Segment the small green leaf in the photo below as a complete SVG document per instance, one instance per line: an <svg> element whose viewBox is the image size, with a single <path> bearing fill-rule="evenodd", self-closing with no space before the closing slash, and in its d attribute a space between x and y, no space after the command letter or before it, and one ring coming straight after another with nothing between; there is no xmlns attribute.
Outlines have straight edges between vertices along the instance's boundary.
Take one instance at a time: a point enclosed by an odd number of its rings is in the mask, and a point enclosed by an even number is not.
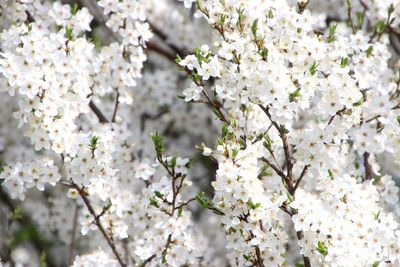
<svg viewBox="0 0 400 267"><path fill-rule="evenodd" d="M301 96L300 92L300 88L297 89L293 92L289 94L289 101L292 102L296 102Z"/></svg>
<svg viewBox="0 0 400 267"><path fill-rule="evenodd" d="M229 134L229 129L227 124L225 122L222 126L222 137L226 138L225 137Z"/></svg>
<svg viewBox="0 0 400 267"><path fill-rule="evenodd" d="M257 19L253 21L251 29L252 31L252 33L255 38L257 37L258 23L258 19Z"/></svg>
<svg viewBox="0 0 400 267"><path fill-rule="evenodd" d="M165 149L163 145L163 138L159 135L156 133L154 134L152 134L151 137L153 141L155 148L156 151L158 155L161 155L164 151Z"/></svg>
<svg viewBox="0 0 400 267"><path fill-rule="evenodd" d="M384 32L383 31L385 30L386 25L384 21L378 21L375 26L375 31L380 34Z"/></svg>
<svg viewBox="0 0 400 267"><path fill-rule="evenodd" d="M91 150L95 150L97 147L99 142L99 138L96 136L92 136L92 138L90 140L89 147Z"/></svg>
<svg viewBox="0 0 400 267"><path fill-rule="evenodd" d="M232 159L234 160L238 154L239 150L237 149L232 149Z"/></svg>
<svg viewBox="0 0 400 267"><path fill-rule="evenodd" d="M159 208L159 204L158 203L154 197L150 197L149 199L150 203L151 206L155 206L155 207Z"/></svg>
<svg viewBox="0 0 400 267"><path fill-rule="evenodd" d="M270 9L268 13L268 18L272 19L274 16L272 10Z"/></svg>
<svg viewBox="0 0 400 267"><path fill-rule="evenodd" d="M198 202L202 208L207 208L209 204L209 200L205 197L205 193L204 192L200 192L199 194L195 196L196 203L197 202Z"/></svg>
<svg viewBox="0 0 400 267"><path fill-rule="evenodd" d="M261 56L263 59L263 60L267 60L268 58L269 50L266 48L262 48L260 52L259 52Z"/></svg>
<svg viewBox="0 0 400 267"><path fill-rule="evenodd" d="M363 13L365 12L357 12L356 14L358 27L361 28L363 24L365 14Z"/></svg>
<svg viewBox="0 0 400 267"><path fill-rule="evenodd" d="M161 199L164 197L164 194L160 193L162 192L157 191L153 192L155 193L155 196Z"/></svg>
<svg viewBox="0 0 400 267"><path fill-rule="evenodd" d="M65 34L68 40L72 41L74 38L73 33L73 29L67 26L65 28Z"/></svg>
<svg viewBox="0 0 400 267"><path fill-rule="evenodd" d="M388 15L390 18L390 16L395 10L393 3L391 4L390 5L388 9Z"/></svg>
<svg viewBox="0 0 400 267"><path fill-rule="evenodd" d="M366 50L367 56L368 57L370 57L371 56L373 51L373 47L371 46Z"/></svg>
<svg viewBox="0 0 400 267"><path fill-rule="evenodd" d="M227 15L221 14L219 20L219 24L222 26L225 24L226 16Z"/></svg>
<svg viewBox="0 0 400 267"><path fill-rule="evenodd" d="M176 167L177 159L175 156L171 159L171 163L170 163L172 168L175 168Z"/></svg>
<svg viewBox="0 0 400 267"><path fill-rule="evenodd" d="M71 13L71 15L74 16L77 14L79 8L77 3L75 3L70 7Z"/></svg>
<svg viewBox="0 0 400 267"><path fill-rule="evenodd" d="M329 169L328 170L328 174L331 180L332 179L333 180L334 179L334 175L332 171Z"/></svg>
<svg viewBox="0 0 400 267"><path fill-rule="evenodd" d="M328 40L329 43L334 42L336 39L335 33L336 35L337 24L332 24L329 29L329 33Z"/></svg>
<svg viewBox="0 0 400 267"><path fill-rule="evenodd" d="M183 209L184 208L180 207L178 209L178 215L177 213L178 217L181 217L183 213Z"/></svg>
<svg viewBox="0 0 400 267"><path fill-rule="evenodd" d="M175 62L179 64L182 60L182 58L178 55L180 54L177 54L175 60Z"/></svg>
<svg viewBox="0 0 400 267"><path fill-rule="evenodd" d="M313 76L317 73L317 69L318 65L315 61L309 68L309 71L312 76Z"/></svg>
<svg viewBox="0 0 400 267"><path fill-rule="evenodd" d="M47 267L46 259L46 255L45 251L43 251L40 256L39 263L39 267Z"/></svg>
<svg viewBox="0 0 400 267"><path fill-rule="evenodd" d="M249 207L249 208L254 210L261 206L261 203L256 203L254 204L250 199L247 203L247 204Z"/></svg>
<svg viewBox="0 0 400 267"><path fill-rule="evenodd" d="M294 201L294 197L289 193L287 193L288 203L292 203Z"/></svg>
<svg viewBox="0 0 400 267"><path fill-rule="evenodd" d="M353 104L354 107L357 107L362 105L363 103L363 99L360 99L358 102L354 103Z"/></svg>
<svg viewBox="0 0 400 267"><path fill-rule="evenodd" d="M20 206L18 206L13 210L11 218L14 220L18 220L22 218L22 210Z"/></svg>
<svg viewBox="0 0 400 267"><path fill-rule="evenodd" d="M320 241L318 241L318 243L317 248L316 248L319 253L325 256L328 254L328 249L324 243Z"/></svg>
<svg viewBox="0 0 400 267"><path fill-rule="evenodd" d="M347 66L348 64L348 58L346 57L344 58L343 59L342 57L340 66L343 68Z"/></svg>

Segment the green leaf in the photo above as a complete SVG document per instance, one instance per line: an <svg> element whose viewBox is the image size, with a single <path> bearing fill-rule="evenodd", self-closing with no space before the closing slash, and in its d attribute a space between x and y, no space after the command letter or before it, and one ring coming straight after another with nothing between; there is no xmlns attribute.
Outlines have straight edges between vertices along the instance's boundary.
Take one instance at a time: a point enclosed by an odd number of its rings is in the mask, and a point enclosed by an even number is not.
<svg viewBox="0 0 400 267"><path fill-rule="evenodd" d="M170 163L172 168L175 168L176 167L177 159L175 156L171 159L171 163Z"/></svg>
<svg viewBox="0 0 400 267"><path fill-rule="evenodd" d="M233 149L232 152L232 159L234 160L238 154L239 150L237 149Z"/></svg>
<svg viewBox="0 0 400 267"><path fill-rule="evenodd" d="M331 180L332 179L333 180L334 179L334 175L332 171L329 169L328 170L328 174Z"/></svg>
<svg viewBox="0 0 400 267"><path fill-rule="evenodd" d="M256 203L254 204L250 199L247 203L247 204L249 207L249 208L254 210L261 206L261 203Z"/></svg>
<svg viewBox="0 0 400 267"><path fill-rule="evenodd" d="M258 19L257 19L253 21L251 29L252 31L252 33L255 38L257 37L258 23Z"/></svg>
<svg viewBox="0 0 400 267"><path fill-rule="evenodd" d="M294 201L294 197L289 193L287 193L288 203L290 203Z"/></svg>
<svg viewBox="0 0 400 267"><path fill-rule="evenodd" d="M225 137L229 134L229 129L227 124L225 122L222 126L222 137L226 138Z"/></svg>
<svg viewBox="0 0 400 267"><path fill-rule="evenodd" d="M363 103L363 99L361 98L358 102L354 103L353 104L354 107L357 107L362 105Z"/></svg>
<svg viewBox="0 0 400 267"><path fill-rule="evenodd" d="M219 20L219 24L222 26L225 24L226 16L227 15L221 14Z"/></svg>
<svg viewBox="0 0 400 267"><path fill-rule="evenodd" d="M41 254L39 261L39 267L47 267L46 258L46 254L44 250Z"/></svg>
<svg viewBox="0 0 400 267"><path fill-rule="evenodd" d="M42 239L35 226L31 225L22 225L13 235L12 240L10 240L10 247L14 247L22 243L29 242L37 242L40 246L42 248L46 246L46 242Z"/></svg>
<svg viewBox="0 0 400 267"><path fill-rule="evenodd" d="M356 14L358 27L361 28L363 24L365 14L363 13L365 12L357 12Z"/></svg>
<svg viewBox="0 0 400 267"><path fill-rule="evenodd" d="M167 255L162 255L161 263L164 264L166 264L167 263L166 256Z"/></svg>
<svg viewBox="0 0 400 267"><path fill-rule="evenodd" d="M273 142L271 138L270 138L268 134L266 134L265 136L264 134L264 139L263 146L268 150L270 150L272 146Z"/></svg>
<svg viewBox="0 0 400 267"><path fill-rule="evenodd" d="M74 38L73 33L73 29L67 26L65 28L65 34L68 40L72 41Z"/></svg>
<svg viewBox="0 0 400 267"><path fill-rule="evenodd" d="M381 32L382 34L386 26L384 25L386 25L384 21L378 21L375 26L375 31L380 34Z"/></svg>
<svg viewBox="0 0 400 267"><path fill-rule="evenodd" d="M370 57L371 56L373 51L373 47L371 46L366 50L367 56L368 57Z"/></svg>
<svg viewBox="0 0 400 267"><path fill-rule="evenodd" d="M390 16L395 10L393 3L391 4L390 5L388 9L388 15L390 18Z"/></svg>
<svg viewBox="0 0 400 267"><path fill-rule="evenodd" d="M90 139L89 147L91 150L95 150L96 149L99 142L99 138L96 136L92 136L91 141Z"/></svg>
<svg viewBox="0 0 400 267"><path fill-rule="evenodd" d="M296 102L301 96L300 92L300 88L297 89L293 92L289 94L289 101L292 102Z"/></svg>
<svg viewBox="0 0 400 267"><path fill-rule="evenodd" d="M0 158L0 173L2 173L3 172L6 165Z"/></svg>
<svg viewBox="0 0 400 267"><path fill-rule="evenodd" d="M182 58L178 55L180 54L177 54L175 60L175 62L179 64L182 60Z"/></svg>
<svg viewBox="0 0 400 267"><path fill-rule="evenodd" d="M205 193L204 192L200 192L199 194L195 196L195 199L198 204L203 208L207 208L209 204L209 200L205 197Z"/></svg>
<svg viewBox="0 0 400 267"><path fill-rule="evenodd" d="M270 9L268 13L268 18L272 19L274 16L272 10Z"/></svg>
<svg viewBox="0 0 400 267"><path fill-rule="evenodd" d="M178 214L177 212L178 217L181 217L183 213L183 209L181 206L178 210Z"/></svg>
<svg viewBox="0 0 400 267"><path fill-rule="evenodd" d="M150 197L149 199L150 203L150 205L155 207L159 208L159 204L158 203L154 197Z"/></svg>
<svg viewBox="0 0 400 267"><path fill-rule="evenodd" d="M325 256L328 254L328 249L324 243L320 241L318 241L318 243L317 248L316 248L319 253Z"/></svg>
<svg viewBox="0 0 400 267"><path fill-rule="evenodd" d="M11 218L14 220L18 220L22 218L22 210L20 206L18 206L13 210Z"/></svg>
<svg viewBox="0 0 400 267"><path fill-rule="evenodd" d="M153 192L155 193L155 196L162 199L164 196L165 195L158 191Z"/></svg>
<svg viewBox="0 0 400 267"><path fill-rule="evenodd" d="M340 66L343 68L347 66L348 64L348 58L346 57L344 58L343 59L342 57Z"/></svg>
<svg viewBox="0 0 400 267"><path fill-rule="evenodd" d="M332 24L329 29L329 33L328 40L329 43L334 42L336 39L335 33L336 35L337 24Z"/></svg>
<svg viewBox="0 0 400 267"><path fill-rule="evenodd" d="M77 14L78 10L78 8L79 8L77 3L75 3L70 7L71 13L71 15L74 16Z"/></svg>
<svg viewBox="0 0 400 267"><path fill-rule="evenodd" d="M151 137L153 141L157 155L161 155L165 150L165 149L163 145L163 138L157 133L153 133L155 134L151 134Z"/></svg>
<svg viewBox="0 0 400 267"><path fill-rule="evenodd" d="M266 48L262 48L260 52L259 52L261 56L263 59L263 60L267 60L268 58L269 50Z"/></svg>
<svg viewBox="0 0 400 267"><path fill-rule="evenodd" d="M309 68L309 71L312 76L313 76L317 73L317 69L318 65L315 61Z"/></svg>

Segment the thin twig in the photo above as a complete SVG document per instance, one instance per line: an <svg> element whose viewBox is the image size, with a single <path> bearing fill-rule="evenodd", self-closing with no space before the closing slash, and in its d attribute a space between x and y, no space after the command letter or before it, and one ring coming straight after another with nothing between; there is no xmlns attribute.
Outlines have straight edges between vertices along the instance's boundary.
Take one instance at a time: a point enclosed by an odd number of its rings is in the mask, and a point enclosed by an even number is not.
<svg viewBox="0 0 400 267"><path fill-rule="evenodd" d="M102 112L96 105L92 100L89 102L89 106L94 113L97 117L100 123L106 123L110 122L108 120Z"/></svg>
<svg viewBox="0 0 400 267"><path fill-rule="evenodd" d="M107 242L117 260L121 266L121 267L125 267L128 265L123 262L123 261L120 255L117 250L115 245L111 238L108 235L100 220L97 216L94 209L86 195L87 194L84 190L74 183L73 184L74 187L78 192L89 212L92 216L95 224L100 231L104 238Z"/></svg>
<svg viewBox="0 0 400 267"><path fill-rule="evenodd" d="M79 212L79 207L80 206L76 205L74 213L72 229L71 237L70 241L69 250L69 265L72 265L74 259L75 243L75 238L77 226L77 220Z"/></svg>
<svg viewBox="0 0 400 267"><path fill-rule="evenodd" d="M348 0L346 1L347 5L347 12L349 23L352 29L353 34L357 33L356 32L356 31L353 21L351 11L352 11L351 0Z"/></svg>
<svg viewBox="0 0 400 267"><path fill-rule="evenodd" d="M371 180L373 177L373 172L371 164L369 163L370 153L368 152L364 152L363 157L364 166L365 170L365 180Z"/></svg>
<svg viewBox="0 0 400 267"><path fill-rule="evenodd" d="M116 94L115 105L112 118L111 122L114 123L115 123L116 119L117 112L119 103L119 97L120 95L118 90L116 90Z"/></svg>
<svg viewBox="0 0 400 267"><path fill-rule="evenodd" d="M297 189L301 181L305 175L308 171L309 165L305 165L300 175L295 184L293 189L294 191L294 193Z"/></svg>

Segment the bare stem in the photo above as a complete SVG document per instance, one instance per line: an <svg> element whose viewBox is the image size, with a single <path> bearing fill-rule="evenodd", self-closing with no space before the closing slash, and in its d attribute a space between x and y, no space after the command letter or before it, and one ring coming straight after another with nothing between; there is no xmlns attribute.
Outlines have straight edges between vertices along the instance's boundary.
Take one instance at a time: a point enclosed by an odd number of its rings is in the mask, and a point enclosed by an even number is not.
<svg viewBox="0 0 400 267"><path fill-rule="evenodd" d="M74 183L73 182L73 187L77 190L83 201L88 210L92 216L94 220L95 225L96 225L107 242L112 251L115 256L121 267L127 267L127 264L124 263L120 255L117 250L113 240L109 236L101 223L99 218L96 213L87 196L87 194L84 190Z"/></svg>

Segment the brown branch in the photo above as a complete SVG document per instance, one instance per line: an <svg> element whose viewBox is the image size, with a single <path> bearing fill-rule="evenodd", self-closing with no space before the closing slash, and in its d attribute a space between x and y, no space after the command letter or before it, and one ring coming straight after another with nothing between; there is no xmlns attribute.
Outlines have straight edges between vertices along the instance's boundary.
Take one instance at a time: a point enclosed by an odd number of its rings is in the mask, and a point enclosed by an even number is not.
<svg viewBox="0 0 400 267"><path fill-rule="evenodd" d="M294 190L293 194L294 194L298 187L301 181L305 175L306 175L308 171L309 165L305 165L301 173L294 186L293 190Z"/></svg>
<svg viewBox="0 0 400 267"><path fill-rule="evenodd" d="M110 122L108 120L102 112L96 105L92 100L89 102L89 106L94 113L97 117L100 123L106 123Z"/></svg>
<svg viewBox="0 0 400 267"><path fill-rule="evenodd" d="M184 50L173 44L168 42L168 36L165 34L159 29L151 22L147 20L148 24L149 24L152 31L172 50L177 54L178 54L183 57L187 55L188 54L184 52ZM175 57L174 58L175 60Z"/></svg>
<svg viewBox="0 0 400 267"><path fill-rule="evenodd" d="M267 159L263 157L261 160L263 161L275 171L280 177L286 181L287 179L287 177L284 172L270 161Z"/></svg>
<svg viewBox="0 0 400 267"><path fill-rule="evenodd" d="M289 193L294 197L296 191L301 181L304 177L308 170L308 164L304 167L298 179L297 180L295 185L293 185L293 170L294 164L292 160L292 156L290 150L290 146L288 142L287 133L285 128L283 125L279 125L276 121L273 120L271 115L269 111L269 107L266 108L261 105L259 105L261 109L265 112L271 122L275 127L279 133L282 141L286 162L287 171L286 175L270 162L266 161L282 178L284 181L285 186ZM311 267L311 263L309 258L303 255L303 261L305 267ZM285 210L291 217L298 212L295 210L291 211L287 209ZM297 232L297 236L300 241L303 237L303 232Z"/></svg>
<svg viewBox="0 0 400 267"><path fill-rule="evenodd" d="M79 207L80 206L76 205L73 220L72 231L71 236L69 248L69 265L72 265L74 258L73 260L74 255L75 245L75 239L77 224L77 220L79 211Z"/></svg>
<svg viewBox="0 0 400 267"><path fill-rule="evenodd" d="M41 252L45 252L46 254L45 260L48 267L50 267L57 266L54 261L54 260L51 256L51 254L47 253L47 250L45 246L41 241L36 239L31 239L33 240L30 240L34 246L36 248ZM0 205L4 204L5 205L6 205L11 212L13 212L18 208L3 190L1 186L0 187ZM22 212L20 217L14 219L24 226L35 225L34 221L29 217L29 215L24 212Z"/></svg>
<svg viewBox="0 0 400 267"><path fill-rule="evenodd" d="M167 50L160 46L152 42L147 42L146 45L147 49L151 51L155 52L161 55L167 59L173 61L175 61L176 57L176 55Z"/></svg>
<svg viewBox="0 0 400 267"><path fill-rule="evenodd" d="M154 253L153 255L146 259L140 266L140 267L144 267L153 260L156 256Z"/></svg>
<svg viewBox="0 0 400 267"><path fill-rule="evenodd" d="M115 123L116 119L117 112L119 103L119 97L120 95L118 90L115 92L117 92L115 101L115 105L112 118L111 122L114 123Z"/></svg>
<svg viewBox="0 0 400 267"><path fill-rule="evenodd" d="M364 152L363 157L364 166L365 170L365 180L371 180L373 177L373 172L371 164L369 163L370 153L368 152Z"/></svg>
<svg viewBox="0 0 400 267"><path fill-rule="evenodd" d="M264 266L263 261L261 255L260 250L258 246L255 247L256 255L256 263L258 267L264 267L265 265Z"/></svg>
<svg viewBox="0 0 400 267"><path fill-rule="evenodd" d="M302 257L303 257L304 267L311 267L311 263L310 259L303 254ZM298 240L301 240L304 236L303 232L299 231L300 232L296 232L296 233Z"/></svg>
<svg viewBox="0 0 400 267"><path fill-rule="evenodd" d="M107 242L117 260L121 266L122 267L127 267L127 264L124 263L121 257L118 252L114 243L111 238L108 235L100 220L96 214L94 209L89 200L87 196L87 194L84 190L74 183L73 182L73 187L77 190L83 201L90 214L92 215L95 224Z"/></svg>

